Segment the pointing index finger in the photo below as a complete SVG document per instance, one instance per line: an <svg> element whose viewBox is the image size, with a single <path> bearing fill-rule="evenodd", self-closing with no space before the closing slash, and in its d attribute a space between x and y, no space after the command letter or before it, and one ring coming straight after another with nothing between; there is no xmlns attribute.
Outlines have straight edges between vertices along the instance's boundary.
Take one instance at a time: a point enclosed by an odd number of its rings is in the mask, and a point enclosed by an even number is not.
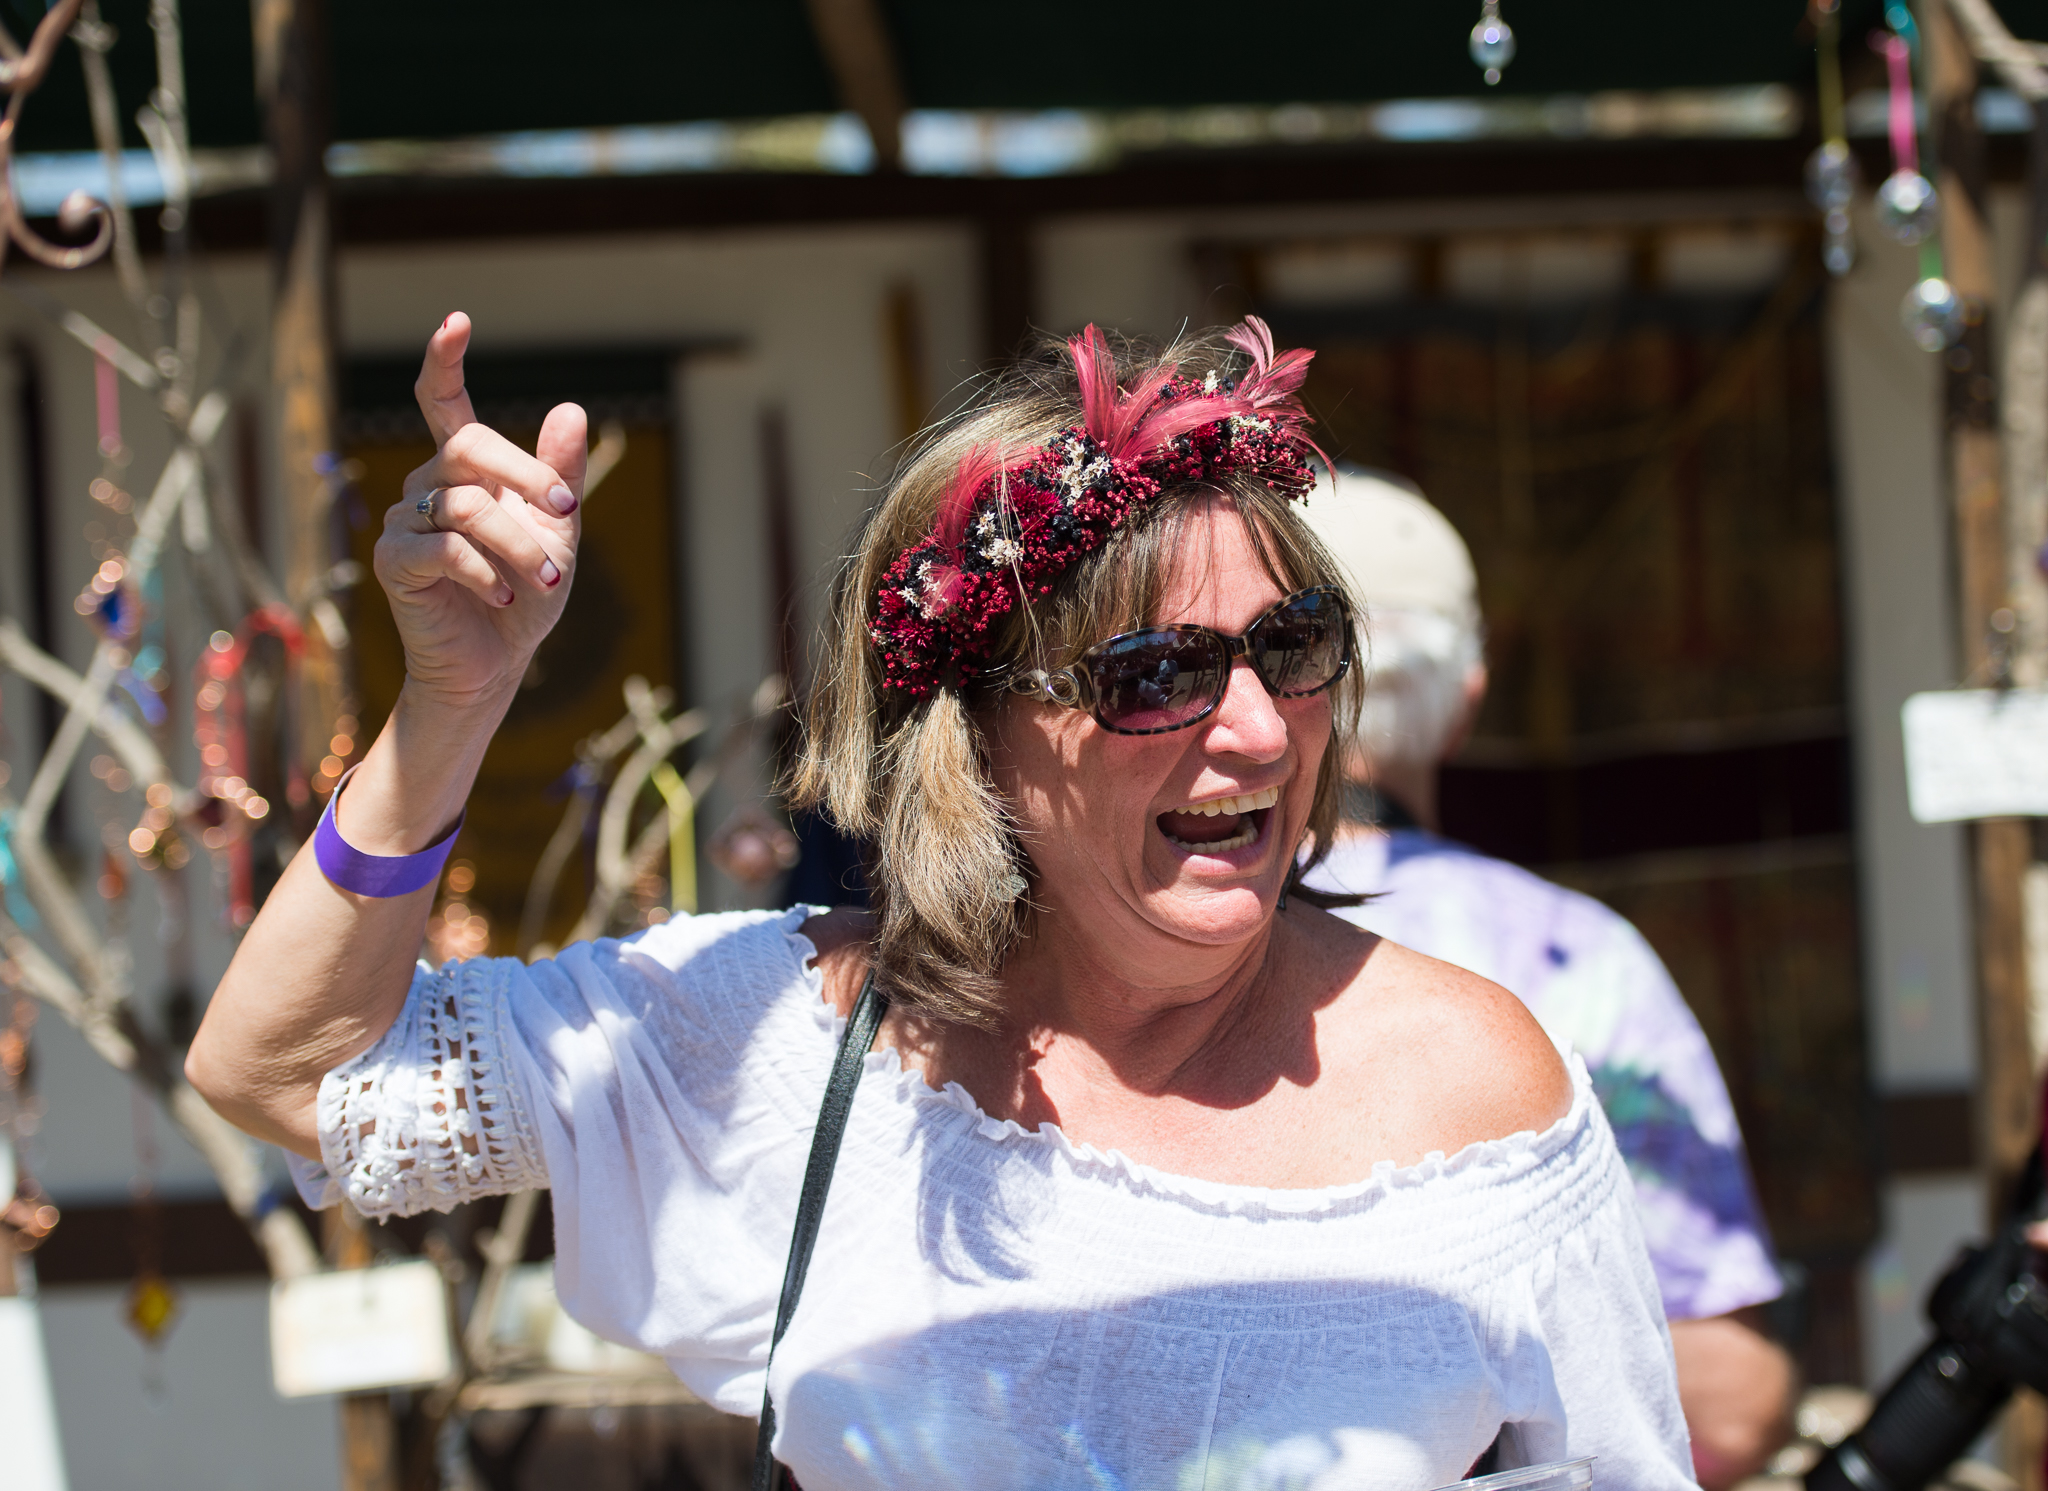
<svg viewBox="0 0 2048 1491"><path fill-rule="evenodd" d="M463 362L470 338L472 324L466 314L458 311L449 315L429 340L415 389L416 399L437 445L443 445L459 430L475 421L474 409L466 390Z"/></svg>

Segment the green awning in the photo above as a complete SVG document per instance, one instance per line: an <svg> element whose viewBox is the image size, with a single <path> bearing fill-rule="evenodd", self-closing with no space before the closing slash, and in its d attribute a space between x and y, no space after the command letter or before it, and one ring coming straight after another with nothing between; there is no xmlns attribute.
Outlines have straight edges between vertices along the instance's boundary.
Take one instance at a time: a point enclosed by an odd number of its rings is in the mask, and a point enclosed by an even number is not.
<svg viewBox="0 0 2048 1491"><path fill-rule="evenodd" d="M1465 49L1478 0L1148 0L1040 0L1005 6L958 0L880 0L912 109L1116 109L1514 94L1568 94L1809 82L1813 56L1804 0L1738 0L1720 5L1647 5L1638 0L1501 0L1520 47L1499 90L1486 90ZM600 0L575 6L520 0L330 0L338 139L422 138L825 113L841 106L801 0ZM248 0L183 0L194 144L232 147L256 142ZM23 120L22 150L71 150L91 147L76 49L68 47ZM155 79L146 0L101 0L121 39L110 56L132 145L143 143L131 120ZM2020 37L2048 38L2048 0L2001 0L1998 7ZM1860 54L1863 35L1880 20L1880 0L1844 0L1846 50ZM39 0L0 0L0 12L20 39L43 8Z"/></svg>

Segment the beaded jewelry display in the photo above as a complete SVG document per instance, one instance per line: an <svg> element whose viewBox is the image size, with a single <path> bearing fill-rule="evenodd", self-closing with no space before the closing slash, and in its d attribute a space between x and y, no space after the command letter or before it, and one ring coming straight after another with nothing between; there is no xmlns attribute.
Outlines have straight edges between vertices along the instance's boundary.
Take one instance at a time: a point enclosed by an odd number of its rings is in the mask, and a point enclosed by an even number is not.
<svg viewBox="0 0 2048 1491"><path fill-rule="evenodd" d="M1068 342L1080 384L1084 424L1064 429L1041 448L1010 457L993 445L970 449L939 501L933 533L897 557L878 586L869 635L882 661L885 686L918 700L940 685L963 685L983 672L991 627L1016 607L1043 597L1076 558L1101 546L1133 510L1172 482L1209 480L1231 472L1252 471L1285 497L1305 499L1314 484L1308 457L1327 460L1305 433L1310 419L1298 395L1314 352L1301 348L1277 355L1267 323L1252 315L1226 336L1251 358L1251 368L1234 382L1212 373L1198 384L1162 366L1120 394L1110 349L1094 324Z"/></svg>

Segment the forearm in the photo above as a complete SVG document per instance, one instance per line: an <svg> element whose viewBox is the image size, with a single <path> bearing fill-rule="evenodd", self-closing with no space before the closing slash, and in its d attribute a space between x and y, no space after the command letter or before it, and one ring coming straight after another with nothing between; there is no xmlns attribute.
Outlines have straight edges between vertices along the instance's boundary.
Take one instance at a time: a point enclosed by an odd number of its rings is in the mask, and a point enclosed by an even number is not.
<svg viewBox="0 0 2048 1491"><path fill-rule="evenodd" d="M388 1029L404 1004L434 895L431 885L401 897L371 898L342 890L326 879L308 845L293 859L249 930L213 997L187 1060L191 1083L225 1116L250 1133L310 1157L318 1154L313 1104L323 1075L368 1048ZM349 844L369 855L414 854L436 840L462 811L485 749L510 700L508 689L458 706L431 700L409 682L380 735L351 779L336 808L336 824Z"/></svg>
<svg viewBox="0 0 2048 1491"><path fill-rule="evenodd" d="M1753 1307L1717 1317L1670 1322L1681 1402L1693 1440L1696 1473L1705 1491L1719 1491L1757 1473L1789 1438L1798 1375L1787 1353L1764 1333L1761 1309Z"/></svg>

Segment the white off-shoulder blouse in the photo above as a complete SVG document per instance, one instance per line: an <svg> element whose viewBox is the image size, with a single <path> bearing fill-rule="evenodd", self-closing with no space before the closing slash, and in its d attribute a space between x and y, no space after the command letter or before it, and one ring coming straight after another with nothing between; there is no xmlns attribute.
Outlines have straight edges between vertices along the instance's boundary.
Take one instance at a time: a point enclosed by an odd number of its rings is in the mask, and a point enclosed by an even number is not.
<svg viewBox="0 0 2048 1491"><path fill-rule="evenodd" d="M779 1455L807 1491L926 1487L1005 1491L1369 1488L1421 1491L1458 1479L1506 1426L1509 1465L1593 1455L1599 1491L1690 1487L1690 1460L1667 1334L1624 1166L1577 1058L1571 1111L1555 1124L1319 1190L1273 1190L1180 1178L1071 1140L1050 1123L1033 1132L988 1118L957 1084L938 1092L887 1049L868 1054L804 1296L772 1367ZM345 1195L370 1216L402 1215L510 1190L550 1186L557 1232L556 1291L569 1314L600 1335L663 1356L693 1392L733 1414L755 1414L802 1173L838 1032L797 910L676 919L628 940L573 946L548 963L480 960L419 972L400 1019L373 1048L327 1076L318 1099L324 1167L300 1162L300 1188L315 1205Z"/></svg>

